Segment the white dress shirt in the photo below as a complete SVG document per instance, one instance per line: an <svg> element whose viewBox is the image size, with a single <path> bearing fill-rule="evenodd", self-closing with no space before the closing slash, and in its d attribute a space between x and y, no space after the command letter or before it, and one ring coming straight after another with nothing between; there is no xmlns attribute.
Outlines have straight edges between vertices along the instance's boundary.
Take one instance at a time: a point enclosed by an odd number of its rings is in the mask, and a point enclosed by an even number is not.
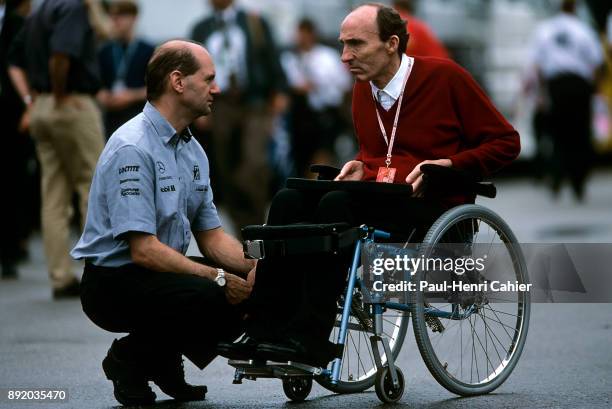
<svg viewBox="0 0 612 409"><path fill-rule="evenodd" d="M342 103L344 95L352 84L350 74L342 63L338 52L333 48L319 44L306 52L284 52L281 57L281 63L291 87L303 87L309 84L313 87L308 93L308 103L313 110L320 111L328 107L337 107Z"/></svg>
<svg viewBox="0 0 612 409"><path fill-rule="evenodd" d="M402 89L404 78L410 66L414 63L414 59L404 54L403 53L400 65L398 70L386 86L382 89L380 89L370 81L373 96L380 104L387 112L392 107L399 97Z"/></svg>
<svg viewBox="0 0 612 409"><path fill-rule="evenodd" d="M559 74L570 73L578 75L592 82L595 70L603 61L603 52L597 36L589 27L575 16L567 13L562 13L544 22L537 28L534 41L534 45L531 51L531 58L534 65L538 67L544 78L548 80Z"/></svg>
<svg viewBox="0 0 612 409"><path fill-rule="evenodd" d="M231 6L220 12L217 17L223 20L225 27L212 33L207 40L205 45L215 63L216 73L215 79L222 92L228 91L230 85L230 77L234 75L237 81L237 85L241 87L246 84L246 35L238 25L236 21L237 11L235 7Z"/></svg>

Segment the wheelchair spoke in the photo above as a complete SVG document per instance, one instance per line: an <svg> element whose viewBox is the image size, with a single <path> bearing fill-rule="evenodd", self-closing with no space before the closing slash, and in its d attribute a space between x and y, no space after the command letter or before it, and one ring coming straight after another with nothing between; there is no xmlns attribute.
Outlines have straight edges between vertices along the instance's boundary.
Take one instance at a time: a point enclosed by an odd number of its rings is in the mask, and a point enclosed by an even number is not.
<svg viewBox="0 0 612 409"><path fill-rule="evenodd" d="M498 319L496 319L492 317L487 318L499 324L503 327L507 328L515 332L515 333L518 332L518 329L514 327L508 325L501 321L497 315L496 318ZM489 310L493 312L496 315L494 311L495 310L493 310L489 308ZM511 315L513 314L509 314L507 315ZM509 336L511 335L509 334L508 334Z"/></svg>
<svg viewBox="0 0 612 409"><path fill-rule="evenodd" d="M485 322L486 333L489 337L491 340L493 346L500 362L504 361L503 360L500 355L494 340L493 339L492 334L491 336L492 331L489 330L487 325L486 322L486 314L484 310L483 310L482 314L479 314L483 320L484 324ZM483 317L484 315L484 319Z"/></svg>
<svg viewBox="0 0 612 409"><path fill-rule="evenodd" d="M357 358L358 362L357 369L357 379L359 379L359 372L360 364L363 369L365 375L365 368L362 361L359 353L357 353ZM360 351L360 350L355 343L353 338L352 335L353 334L349 334L351 341L351 342L356 349L357 352Z"/></svg>
<svg viewBox="0 0 612 409"><path fill-rule="evenodd" d="M475 335L478 342L480 346L484 352L486 360L485 365L486 363L486 370L488 374L488 367L489 363L492 367L493 365L490 360L488 355L488 351L482 343L482 342L475 327L473 326L473 334ZM476 315L474 318L474 325L476 324ZM470 322L472 325L471 321ZM479 381L481 380L480 378Z"/></svg>
<svg viewBox="0 0 612 409"><path fill-rule="evenodd" d="M488 304L486 307L492 311L495 312L510 316L517 317L519 316L515 314L512 314L502 311L491 308Z"/></svg>
<svg viewBox="0 0 612 409"><path fill-rule="evenodd" d="M471 324L471 317L468 317L468 321L470 322L470 326L472 329L472 362L475 362L476 364L476 369L478 378L479 378L478 371L477 358L475 352L475 346L473 334L473 328ZM470 380L472 383L473 379L472 376L473 370L473 365L470 374Z"/></svg>
<svg viewBox="0 0 612 409"><path fill-rule="evenodd" d="M460 370L461 374L460 375L462 379L463 375L463 320L460 320L460 352L459 350L460 358Z"/></svg>

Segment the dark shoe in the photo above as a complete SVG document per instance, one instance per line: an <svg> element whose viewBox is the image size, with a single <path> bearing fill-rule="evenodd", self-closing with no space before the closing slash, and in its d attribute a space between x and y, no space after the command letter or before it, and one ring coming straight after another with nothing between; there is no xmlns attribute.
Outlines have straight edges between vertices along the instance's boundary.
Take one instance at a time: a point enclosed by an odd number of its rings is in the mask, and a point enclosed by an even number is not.
<svg viewBox="0 0 612 409"><path fill-rule="evenodd" d="M107 378L112 381L114 389L114 395L117 401L126 406L146 405L150 405L155 402L156 396L149 386L147 379L143 371L135 364L117 358L116 353L116 341L114 341L105 358L102 363L103 370Z"/></svg>
<svg viewBox="0 0 612 409"><path fill-rule="evenodd" d="M263 342L257 346L257 356L262 359L281 362L286 361L295 361L304 362L306 355L305 348L297 341L289 337L286 341L272 343L270 342Z"/></svg>
<svg viewBox="0 0 612 409"><path fill-rule="evenodd" d="M231 359L242 360L255 358L257 349L259 342L247 335L245 335L238 341L233 343L229 342L219 342L217 345L217 353L222 356Z"/></svg>
<svg viewBox="0 0 612 409"><path fill-rule="evenodd" d="M78 279L75 279L74 281L67 285L61 288L53 289L53 299L57 300L64 299L75 298L80 296L80 283Z"/></svg>
<svg viewBox="0 0 612 409"><path fill-rule="evenodd" d="M306 348L303 343L293 338L289 338L285 341L276 343L263 342L257 346L257 355L260 359L281 362L292 361L320 367L326 366L332 360L341 354L340 347L327 341L326 343L315 347Z"/></svg>
<svg viewBox="0 0 612 409"><path fill-rule="evenodd" d="M185 376L182 356L177 354L175 358L166 361L156 366L154 373L151 377L151 380L166 394L178 401L184 402L193 401L200 401L205 399L207 391L207 386L196 386L188 384L185 380Z"/></svg>

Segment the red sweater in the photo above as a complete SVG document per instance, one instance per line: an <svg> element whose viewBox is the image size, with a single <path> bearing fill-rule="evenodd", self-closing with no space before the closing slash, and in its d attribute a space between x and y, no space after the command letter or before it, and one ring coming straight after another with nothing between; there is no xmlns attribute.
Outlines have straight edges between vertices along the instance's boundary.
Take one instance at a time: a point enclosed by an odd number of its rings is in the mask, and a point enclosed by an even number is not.
<svg viewBox="0 0 612 409"><path fill-rule="evenodd" d="M411 74L407 82L400 113L391 166L397 169L394 183L405 183L405 179L417 164L428 159L451 159L454 167L485 176L503 167L516 158L520 150L519 134L496 109L468 72L450 60L428 57L415 57ZM388 136L390 137L397 103L387 112L374 100L369 82L357 81L354 86L352 109L354 125L359 144L359 152L356 159L365 163L364 180L376 180L378 168L384 166L387 150L387 146L381 134L375 111L377 105ZM469 198L452 202L468 202Z"/></svg>

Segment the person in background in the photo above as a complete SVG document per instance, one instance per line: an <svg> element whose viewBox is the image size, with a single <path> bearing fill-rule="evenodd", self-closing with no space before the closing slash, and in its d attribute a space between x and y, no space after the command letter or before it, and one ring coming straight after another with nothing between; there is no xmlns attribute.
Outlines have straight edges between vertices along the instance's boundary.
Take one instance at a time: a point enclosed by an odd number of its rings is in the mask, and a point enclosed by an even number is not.
<svg viewBox="0 0 612 409"><path fill-rule="evenodd" d="M551 170L552 176L551 187L554 195L558 194L563 180L567 174L576 198L581 201L584 197L585 184L591 164L593 155L591 140L592 110L592 97L595 90L598 73L603 63L602 47L597 36L593 30L575 16L576 4L575 0L563 0L560 12L555 16L543 22L537 27L531 52L531 63L536 69L545 86L549 103L549 131L552 137L553 147Z"/></svg>
<svg viewBox="0 0 612 409"><path fill-rule="evenodd" d="M0 32L0 111L3 118L0 122L1 134L0 144L3 154L0 166L2 174L12 176L5 179L5 190L11 194L5 195L3 201L4 215L2 224L3 230L0 239L1 278L5 279L17 277L17 263L24 249L24 243L29 235L31 214L27 211L29 202L31 198L30 189L31 183L27 165L33 155L33 146L27 134L27 119L24 115L27 106L32 102L28 99L22 100L13 85L9 77L7 56L10 45L23 25L26 18L30 12L31 0L9 0L6 4L5 14L2 20L2 28Z"/></svg>
<svg viewBox="0 0 612 409"><path fill-rule="evenodd" d="M292 140L292 153L298 174L304 175L308 174L308 166L313 163L335 164L334 144L343 127L340 111L344 98L352 83L349 73L340 61L340 54L334 49L318 42L317 29L313 21L309 19L302 19L297 25L295 47L293 51L283 53L281 59L288 81L292 98L290 117Z"/></svg>
<svg viewBox="0 0 612 409"><path fill-rule="evenodd" d="M10 76L22 100L31 106L28 111L30 132L35 141L37 154L41 166L42 232L47 265L53 288L52 296L56 299L79 296L79 281L74 273L69 251L69 239L70 224L73 213L72 202L73 194L77 192L82 225L86 218L89 189L97 159L104 146L101 115L94 96L99 89L99 69L96 56L95 35L89 21L87 8L83 0L45 0L29 18L13 43L9 53Z"/></svg>
<svg viewBox="0 0 612 409"><path fill-rule="evenodd" d="M403 19L407 21L407 28L410 38L406 52L407 55L414 56L428 56L442 58L450 58L448 51L429 26L423 21L413 16L414 9L412 0L393 0L392 5L398 12Z"/></svg>
<svg viewBox="0 0 612 409"><path fill-rule="evenodd" d="M102 88L97 95L97 99L104 110L104 125L107 138L121 125L141 111L146 99L146 91L144 81L146 66L155 48L145 41L136 37L134 32L138 14L138 4L133 0L114 0L108 5L108 10L112 23L114 39L104 44L98 54L102 84Z"/></svg>
<svg viewBox="0 0 612 409"><path fill-rule="evenodd" d="M210 0L214 13L196 24L191 33L191 39L202 43L211 53L217 68L217 81L222 93L215 100L215 111L211 117L212 149L211 159L213 172L216 176L215 186L236 227L263 223L270 196L271 171L268 156L268 147L275 117L285 111L288 102L285 94L286 82L275 43L269 25L263 17L243 10L234 5L234 0Z"/></svg>

